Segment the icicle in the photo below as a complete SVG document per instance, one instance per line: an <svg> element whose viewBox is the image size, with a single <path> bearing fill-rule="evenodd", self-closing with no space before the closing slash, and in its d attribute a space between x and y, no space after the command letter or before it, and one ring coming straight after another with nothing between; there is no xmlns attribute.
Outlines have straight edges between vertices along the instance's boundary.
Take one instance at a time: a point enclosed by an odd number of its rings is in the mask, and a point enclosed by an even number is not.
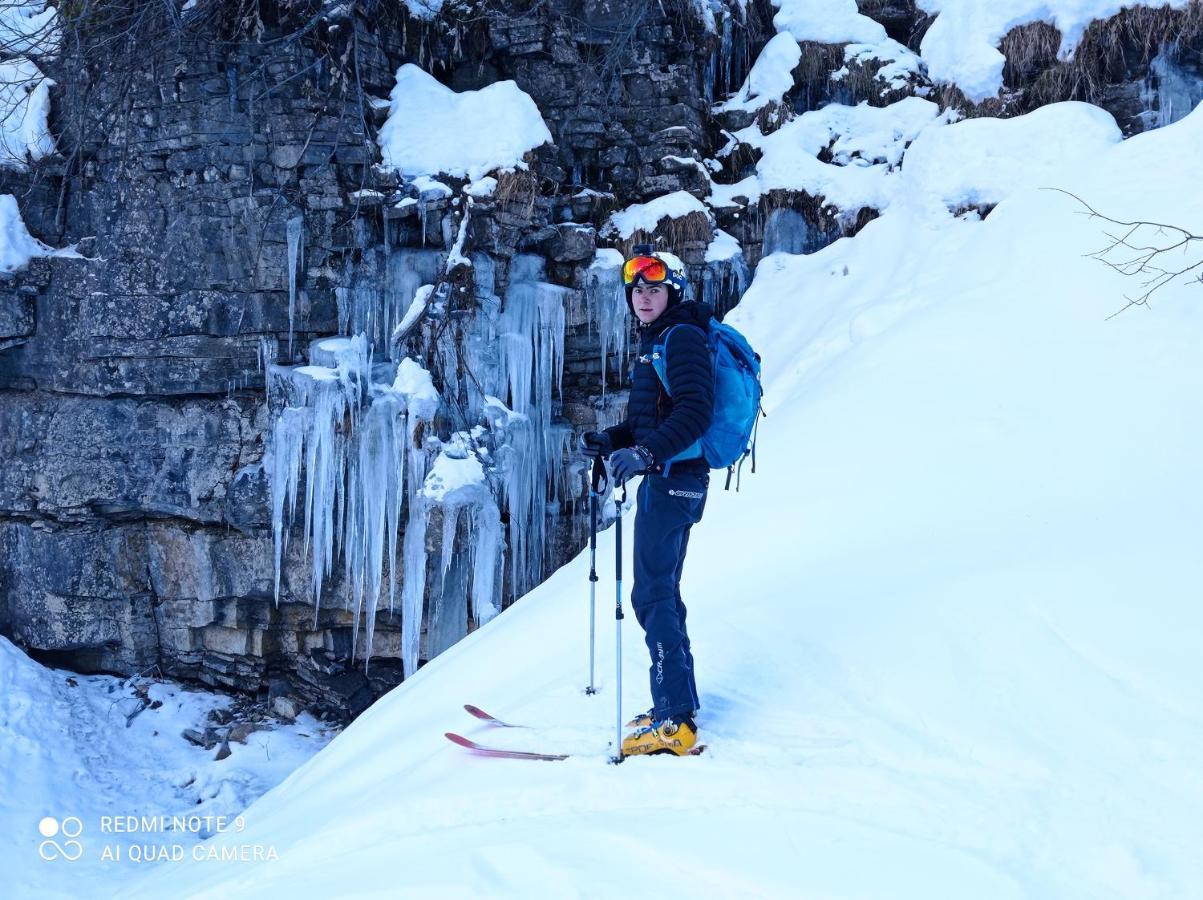
<svg viewBox="0 0 1203 900"><path fill-rule="evenodd" d="M1165 127L1180 120L1190 113L1203 98L1203 79L1189 74L1178 62L1179 46L1175 43L1163 47L1160 53L1152 59L1142 93L1144 109L1140 115L1146 129Z"/></svg>
<svg viewBox="0 0 1203 900"><path fill-rule="evenodd" d="M314 342L309 355L328 364L290 367L272 366L267 377L282 405L274 424L270 446L276 598L278 603L281 569L288 542L289 526L296 511L301 470L305 471L302 535L310 563L315 622L320 608L323 584L333 568L337 547L343 555L347 607L354 609L352 654L357 649L360 617L366 617L365 667L372 654L375 618L382 589L386 546L395 560L403 499L414 478L420 488L424 474L424 453L406 453L421 423L431 421L440 403L426 372L410 360L403 360L402 375L391 385L369 385L373 352L365 334L323 340ZM394 565L390 564L389 604L392 609L397 587Z"/></svg>
<svg viewBox="0 0 1203 900"><path fill-rule="evenodd" d="M551 437L553 391L558 391L562 374L566 289L543 282L543 259L522 253L511 260L510 281L500 325L501 359L499 393L508 394L516 418L510 426L511 446L506 456L505 494L510 515L511 589L516 597L530 588L541 579L546 541L546 501L561 462L560 447Z"/></svg>
<svg viewBox="0 0 1203 900"><path fill-rule="evenodd" d="M502 529L499 510L491 494L486 492L487 496L476 509L473 526L474 536L472 547L472 617L478 624L483 624L493 618L500 610L500 600L497 589L497 578L502 560L501 552L503 548Z"/></svg>
<svg viewBox="0 0 1203 900"><path fill-rule="evenodd" d="M293 339L296 299L298 265L302 264L304 219L302 215L298 215L288 220L286 228L287 234L288 259L289 307L288 311L289 319L289 342L288 346L290 360L293 352Z"/></svg>
<svg viewBox="0 0 1203 900"><path fill-rule="evenodd" d="M629 311L621 282L622 255L616 250L599 250L586 273L586 297L591 320L596 323L599 337L601 368L601 395L605 398L607 364L610 354L617 352L620 369L625 366L629 348Z"/></svg>

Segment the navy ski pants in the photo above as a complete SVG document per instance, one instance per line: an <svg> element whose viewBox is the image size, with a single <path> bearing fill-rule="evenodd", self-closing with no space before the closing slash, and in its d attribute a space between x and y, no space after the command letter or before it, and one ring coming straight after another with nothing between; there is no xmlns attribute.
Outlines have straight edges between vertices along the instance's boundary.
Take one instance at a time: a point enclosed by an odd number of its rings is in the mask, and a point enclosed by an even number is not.
<svg viewBox="0 0 1203 900"><path fill-rule="evenodd" d="M690 530L702 518L709 482L709 472L696 473L671 471L668 477L655 474L645 475L638 490L638 506L634 527L632 608L641 627L651 656L650 683L654 717L658 720L665 717L687 715L700 708L690 644L686 629L686 609L681 598L680 583Z"/></svg>

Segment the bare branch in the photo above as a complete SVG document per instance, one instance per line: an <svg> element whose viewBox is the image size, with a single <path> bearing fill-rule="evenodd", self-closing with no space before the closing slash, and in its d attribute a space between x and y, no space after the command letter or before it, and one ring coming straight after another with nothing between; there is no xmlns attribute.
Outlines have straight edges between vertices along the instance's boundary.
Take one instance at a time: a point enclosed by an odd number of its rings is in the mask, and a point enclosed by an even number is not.
<svg viewBox="0 0 1203 900"><path fill-rule="evenodd" d="M1108 230L1102 232L1110 244L1085 256L1101 262L1122 275L1130 277L1143 277L1140 282L1142 292L1137 296L1125 296L1127 304L1107 318L1113 317L1133 306L1148 306L1152 294L1184 276L1193 276L1190 281L1203 283L1203 236L1176 225L1144 220L1123 221L1101 213L1076 194L1059 188L1046 188L1070 196L1083 207L1089 219L1098 219L1127 230L1123 232ZM1188 257L1177 264L1169 263L1171 253ZM1199 250L1198 258L1191 261L1191 250ZM1159 243L1155 238L1166 238Z"/></svg>

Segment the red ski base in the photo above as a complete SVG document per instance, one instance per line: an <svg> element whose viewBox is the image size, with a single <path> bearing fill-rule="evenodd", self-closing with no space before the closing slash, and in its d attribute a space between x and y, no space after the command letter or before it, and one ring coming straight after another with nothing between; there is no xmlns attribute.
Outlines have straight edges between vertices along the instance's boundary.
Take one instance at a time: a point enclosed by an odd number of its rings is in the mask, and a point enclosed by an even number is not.
<svg viewBox="0 0 1203 900"><path fill-rule="evenodd" d="M476 706L469 704L465 704L464 709L472 716L494 726L510 728L524 728L525 726L512 724L501 720L495 717Z"/></svg>
<svg viewBox="0 0 1203 900"><path fill-rule="evenodd" d="M567 759L569 755L563 754L547 754L516 750L509 750L484 746L458 734L448 732L444 735L454 743L469 750L478 755L500 758L533 760L556 761Z"/></svg>

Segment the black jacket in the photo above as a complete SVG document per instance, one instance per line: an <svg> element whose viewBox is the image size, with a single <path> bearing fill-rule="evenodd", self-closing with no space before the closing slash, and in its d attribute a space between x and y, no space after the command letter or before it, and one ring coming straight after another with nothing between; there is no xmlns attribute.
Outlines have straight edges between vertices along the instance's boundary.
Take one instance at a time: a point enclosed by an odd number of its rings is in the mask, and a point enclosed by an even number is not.
<svg viewBox="0 0 1203 900"><path fill-rule="evenodd" d="M639 444L650 451L658 467L699 439L709 426L713 415L714 387L713 367L706 330L713 311L710 306L689 300L670 307L653 322L638 327L639 349L631 376L631 387L626 421L606 430L616 450ZM677 325L665 349L668 382L672 390L671 397L664 388L651 363L653 346L667 329ZM703 459L673 463L673 471L709 471Z"/></svg>

